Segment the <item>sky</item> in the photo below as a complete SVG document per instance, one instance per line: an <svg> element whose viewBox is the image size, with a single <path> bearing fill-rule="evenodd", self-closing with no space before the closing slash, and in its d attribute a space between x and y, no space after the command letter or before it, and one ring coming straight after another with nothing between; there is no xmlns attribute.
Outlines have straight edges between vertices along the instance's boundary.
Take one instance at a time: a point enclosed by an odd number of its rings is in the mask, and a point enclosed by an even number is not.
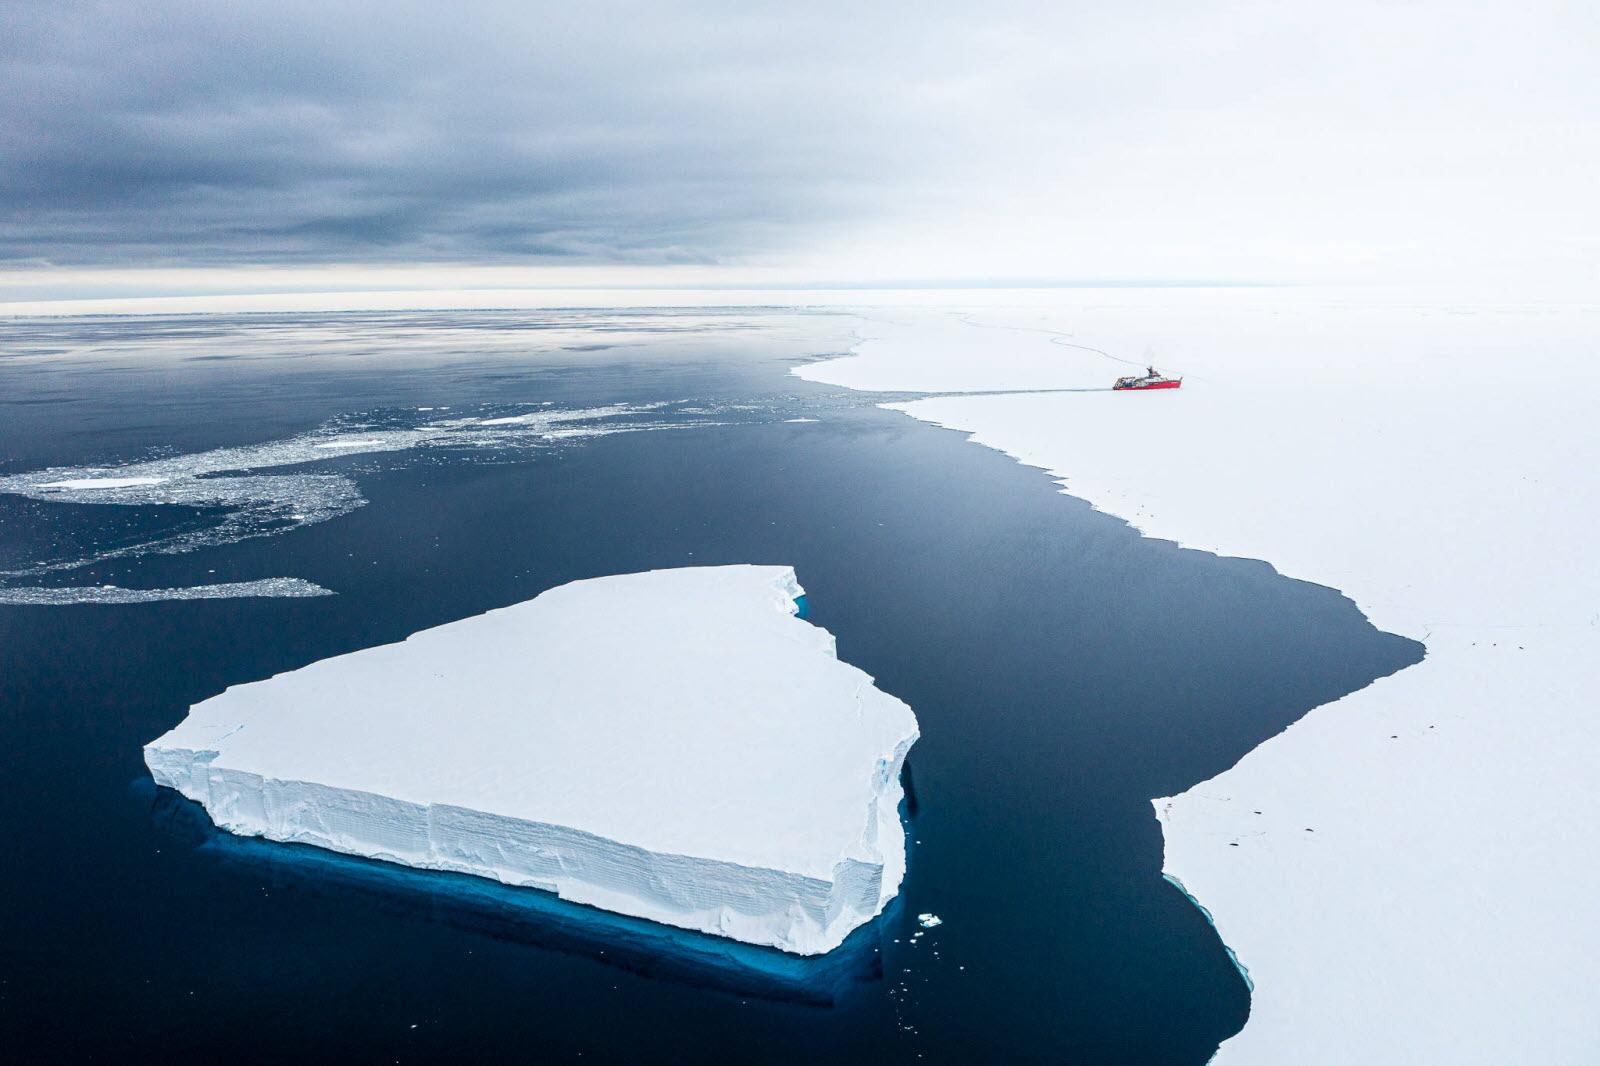
<svg viewBox="0 0 1600 1066"><path fill-rule="evenodd" d="M861 285L1472 283L1593 288L1599 264L1600 8L1588 3L791 3L275 3L2 1L0 29L0 301L204 293L545 286L824 286Z"/></svg>

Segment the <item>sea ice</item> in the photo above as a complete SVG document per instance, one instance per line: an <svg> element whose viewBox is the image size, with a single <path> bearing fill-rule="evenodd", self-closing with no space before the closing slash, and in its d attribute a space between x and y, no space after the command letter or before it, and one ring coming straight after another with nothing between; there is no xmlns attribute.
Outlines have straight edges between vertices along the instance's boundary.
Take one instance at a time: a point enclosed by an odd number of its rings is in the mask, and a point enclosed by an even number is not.
<svg viewBox="0 0 1600 1066"><path fill-rule="evenodd" d="M41 483L36 487L44 489L97 490L131 487L150 486L160 484L167 479L159 477L125 477L123 478L80 478Z"/></svg>
<svg viewBox="0 0 1600 1066"><path fill-rule="evenodd" d="M1594 1063L1600 1035L1593 999L1600 947L1592 887L1600 868L1587 811L1600 758L1600 574L1592 547L1600 509L1600 436L1593 427L1595 313L1593 307L1465 305L1367 292L1171 290L1052 294L1053 308L1022 306L1018 294L993 294L991 307L875 323L856 357L801 367L803 377L873 390L1028 390L1109 381L1128 370L1102 353L1138 357L1154 342L1160 369L1187 376L1183 390L1154 394L1072 393L930 398L892 406L1049 471L1073 494L1157 537L1270 562L1287 575L1342 589L1382 628L1426 642L1426 660L1312 713L1217 777L1155 804L1166 837L1165 870L1206 912L1254 985L1248 1025L1221 1047L1217 1063Z"/></svg>
<svg viewBox="0 0 1600 1066"><path fill-rule="evenodd" d="M0 573L0 585L9 586L0 601L42 604L134 601L109 598L93 588L18 588L11 582L79 569L98 562L156 554L177 554L286 532L347 514L366 503L353 478L324 468L300 469L347 456L398 453L424 448L475 449L525 449L561 446L564 442L615 433L683 428L714 424L683 409L684 418L638 418L669 405L663 403L625 404L550 410L500 419L452 419L379 430L341 417L312 432L285 439L151 459L115 467L57 467L0 476L0 492L48 502L112 506L173 506L214 511L213 521L184 516L141 537L123 538L84 555L41 560L25 568ZM137 590L125 590L142 599L200 598L194 596L144 595Z"/></svg>
<svg viewBox="0 0 1600 1066"><path fill-rule="evenodd" d="M796 617L800 586L788 567L744 565L667 570L573 582L519 604L414 634L403 642L336 657L259 682L237 686L195 706L180 725L144 748L154 780L202 804L219 826L234 833L302 843L423 868L461 872L543 889L597 907L802 954L825 953L878 912L897 891L905 866L899 770L919 731L910 707L874 687L869 675L837 659L832 635Z"/></svg>
<svg viewBox="0 0 1600 1066"><path fill-rule="evenodd" d="M96 603L101 604L119 604L193 600L247 598L303 598L333 595L332 591L305 579L281 577L249 581L218 583L194 586L140 589L109 585L57 587L0 586L0 604L46 606Z"/></svg>

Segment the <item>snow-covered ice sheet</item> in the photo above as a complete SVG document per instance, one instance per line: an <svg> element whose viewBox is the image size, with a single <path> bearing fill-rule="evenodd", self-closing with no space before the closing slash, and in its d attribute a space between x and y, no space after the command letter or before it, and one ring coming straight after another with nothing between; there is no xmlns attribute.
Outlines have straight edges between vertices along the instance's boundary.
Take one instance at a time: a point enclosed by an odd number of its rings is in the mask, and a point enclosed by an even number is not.
<svg viewBox="0 0 1600 1066"><path fill-rule="evenodd" d="M1182 391L1149 394L1075 393L931 398L893 406L1054 473L1067 491L1159 538L1272 563L1283 573L1344 590L1379 627L1425 641L1425 661L1310 714L1217 777L1156 805L1166 839L1165 870L1207 911L1254 986L1249 1023L1220 1049L1218 1063L1592 1063L1600 1053L1600 1019L1591 994L1600 973L1600 917L1593 896L1600 855L1588 811L1600 752L1600 569L1592 549L1600 514L1600 435L1594 428L1600 307L1499 307L1320 292L1131 292L1061 295L1058 309L979 307L966 314L874 316L862 358L802 367L805 377L879 391L1107 386L1124 368L1088 348L1141 362L1149 344L1159 369L1187 377Z"/></svg>
<svg viewBox="0 0 1600 1066"><path fill-rule="evenodd" d="M200 802L219 826L233 832L539 888L597 907L802 954L824 953L881 910L897 891L905 866L899 774L918 727L910 707L875 688L869 676L837 659L831 635L795 616L802 591L789 567L744 565L667 570L573 582L516 605L414 634L405 641L333 658L260 682L237 686L195 706L183 723L145 747L154 780Z"/></svg>
<svg viewBox="0 0 1600 1066"><path fill-rule="evenodd" d="M862 313L857 342L849 356L801 365L793 371L798 377L865 391L938 393L1081 388L1103 384L1092 366L1070 357L1075 350L1064 346L1081 342L1064 331L1015 324L991 314L983 319L1007 323L978 335L959 329L972 315L954 310L933 314L911 310L878 309Z"/></svg>

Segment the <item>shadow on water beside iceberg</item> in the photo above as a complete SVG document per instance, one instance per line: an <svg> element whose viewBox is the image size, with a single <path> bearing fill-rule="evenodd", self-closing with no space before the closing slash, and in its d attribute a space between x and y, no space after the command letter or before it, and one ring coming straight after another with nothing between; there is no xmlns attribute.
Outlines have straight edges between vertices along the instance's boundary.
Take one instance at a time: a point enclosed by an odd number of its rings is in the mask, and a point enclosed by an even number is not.
<svg viewBox="0 0 1600 1066"><path fill-rule="evenodd" d="M640 975L745 998L831 1007L856 986L883 980L881 942L884 929L896 926L902 905L897 896L877 918L854 931L841 946L823 956L800 956L597 909L537 889L515 887L467 874L424 870L332 852L313 846L237 836L217 828L198 804L144 779L132 787L150 802L152 819L163 834L226 871L259 879L271 889L362 906L387 915L431 922L506 942L529 945L584 957Z"/></svg>

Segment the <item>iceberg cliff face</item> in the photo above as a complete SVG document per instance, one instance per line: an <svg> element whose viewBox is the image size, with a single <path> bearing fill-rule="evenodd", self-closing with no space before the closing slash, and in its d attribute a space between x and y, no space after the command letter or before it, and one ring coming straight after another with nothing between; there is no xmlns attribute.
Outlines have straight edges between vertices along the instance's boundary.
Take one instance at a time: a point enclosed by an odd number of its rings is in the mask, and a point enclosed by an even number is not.
<svg viewBox="0 0 1600 1066"><path fill-rule="evenodd" d="M802 590L787 567L730 566L659 571L573 582L526 602L415 634L403 642L336 657L261 682L237 686L195 706L183 723L144 748L154 779L203 805L217 825L234 833L302 843L422 868L463 872L551 891L576 902L802 954L825 953L881 910L897 891L906 863L899 813L901 764L919 732L910 707L875 688L868 674L837 660L832 636L794 616Z"/></svg>

